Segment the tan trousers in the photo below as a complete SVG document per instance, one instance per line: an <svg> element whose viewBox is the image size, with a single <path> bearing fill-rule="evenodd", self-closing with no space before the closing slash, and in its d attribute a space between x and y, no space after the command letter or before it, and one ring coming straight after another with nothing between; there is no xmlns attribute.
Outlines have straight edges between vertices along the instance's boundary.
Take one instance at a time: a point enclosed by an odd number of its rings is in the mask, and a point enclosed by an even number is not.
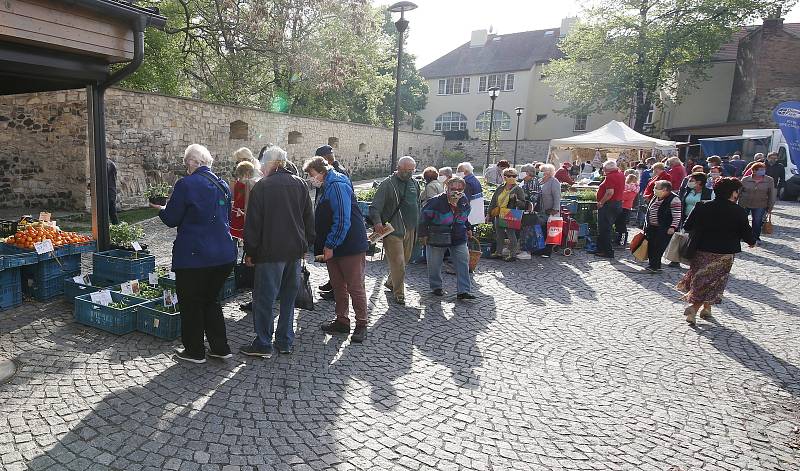
<svg viewBox="0 0 800 471"><path fill-rule="evenodd" d="M416 228L406 228L405 237L400 237L391 235L384 238L383 243L386 256L388 260L390 272L386 285L391 288L395 297L399 297L404 298L404 286L405 268L410 259L411 255L416 239Z"/></svg>

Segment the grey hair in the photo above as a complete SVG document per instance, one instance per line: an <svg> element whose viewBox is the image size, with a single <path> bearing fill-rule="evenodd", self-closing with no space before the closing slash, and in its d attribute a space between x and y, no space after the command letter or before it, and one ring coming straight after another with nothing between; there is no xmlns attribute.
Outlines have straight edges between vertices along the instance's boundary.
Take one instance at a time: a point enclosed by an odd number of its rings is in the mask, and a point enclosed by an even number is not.
<svg viewBox="0 0 800 471"><path fill-rule="evenodd" d="M474 168L472 164L469 162L463 162L459 163L457 168L459 169L463 169L463 172L467 174L471 174L474 172Z"/></svg>
<svg viewBox="0 0 800 471"><path fill-rule="evenodd" d="M206 166L210 168L213 164L214 159L209 151L205 146L198 144L191 144L185 149L183 161L185 165L190 160L194 160L198 162L200 166Z"/></svg>
<svg viewBox="0 0 800 471"><path fill-rule="evenodd" d="M521 167L521 171L530 175L534 176L537 172L535 165L531 164L526 164Z"/></svg>
<svg viewBox="0 0 800 471"><path fill-rule="evenodd" d="M670 181L666 180L659 180L654 184L654 188L663 189L670 191L672 190L672 186Z"/></svg>
<svg viewBox="0 0 800 471"><path fill-rule="evenodd" d="M683 163L682 162L679 157L673 156L668 159L666 163L671 167L677 164L679 165Z"/></svg>
<svg viewBox="0 0 800 471"><path fill-rule="evenodd" d="M450 178L453 174L453 169L450 167L443 167L437 170L440 176L444 175Z"/></svg>
<svg viewBox="0 0 800 471"><path fill-rule="evenodd" d="M286 163L288 160L287 156L288 156L287 152L281 148L273 145L266 149L262 155L261 160L261 165L269 165L272 163L280 167L286 167Z"/></svg>
<svg viewBox="0 0 800 471"><path fill-rule="evenodd" d="M553 174L554 175L556 171L555 166L551 164L545 164L540 167L540 171L547 173Z"/></svg>
<svg viewBox="0 0 800 471"><path fill-rule="evenodd" d="M445 186L449 187L454 184L460 184L466 186L466 183L464 179L460 177L456 176L452 176L445 181Z"/></svg>
<svg viewBox="0 0 800 471"><path fill-rule="evenodd" d="M412 157L408 156L402 156L398 161L397 163L398 169L402 164L407 163L409 163L413 164L416 168L416 162Z"/></svg>
<svg viewBox="0 0 800 471"><path fill-rule="evenodd" d="M604 162L602 166L604 170L613 170L618 168L617 162L614 160L608 160Z"/></svg>

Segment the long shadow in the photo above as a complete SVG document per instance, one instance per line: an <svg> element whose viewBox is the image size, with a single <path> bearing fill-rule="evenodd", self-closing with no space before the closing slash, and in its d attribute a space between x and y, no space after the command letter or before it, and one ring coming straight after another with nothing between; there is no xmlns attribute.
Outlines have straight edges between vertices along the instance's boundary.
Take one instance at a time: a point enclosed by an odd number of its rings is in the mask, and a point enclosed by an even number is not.
<svg viewBox="0 0 800 471"><path fill-rule="evenodd" d="M774 355L738 332L714 321L714 327L706 329L696 329L700 335L707 338L718 351L731 358L750 370L771 378L776 385L796 397L800 394L800 368Z"/></svg>
<svg viewBox="0 0 800 471"><path fill-rule="evenodd" d="M769 258L758 255L752 252L744 251L736 255L738 259L749 261L765 266L774 266L791 273L796 274L800 274L800 269L794 267L781 262L774 258Z"/></svg>
<svg viewBox="0 0 800 471"><path fill-rule="evenodd" d="M795 303L779 298L780 292L767 286L760 282L756 282L748 280L742 280L731 276L727 285L726 290L751 300L758 303L766 305L774 309L793 315L800 315L800 311Z"/></svg>
<svg viewBox="0 0 800 471"><path fill-rule="evenodd" d="M568 258L555 254L549 258L535 257L531 260L521 260L511 263L491 260L487 261L481 261L478 270L492 271L496 273L495 278L507 288L525 297L529 303L540 306L545 305L545 299L551 299L556 302L565 305L573 304L577 298L589 301L597 300L595 288L588 284L582 277L581 273L588 274L592 269L585 257L574 255Z"/></svg>

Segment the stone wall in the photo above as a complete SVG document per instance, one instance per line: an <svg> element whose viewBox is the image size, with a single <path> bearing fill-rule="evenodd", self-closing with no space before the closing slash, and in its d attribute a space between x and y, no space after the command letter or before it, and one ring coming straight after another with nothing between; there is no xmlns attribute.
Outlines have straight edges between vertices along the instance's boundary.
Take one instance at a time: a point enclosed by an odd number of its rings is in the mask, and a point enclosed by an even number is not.
<svg viewBox="0 0 800 471"><path fill-rule="evenodd" d="M156 182L174 183L184 172L182 158L185 147L192 143L201 143L208 147L215 159L214 168L219 175L230 176L233 167L232 152L241 147L248 147L256 154L269 142L285 148L291 160L299 165L320 145L331 144L342 163L354 173L355 178L389 173L392 133L390 129L364 125L267 112L256 109L115 89L110 89L106 97L106 117L108 156L118 167L119 205L124 208L147 204L142 195L147 186ZM0 97L0 166L3 170L0 190L12 190L14 197L0 201L0 207L22 206L56 208L88 208L88 158L85 90ZM400 132L399 154L415 156L421 166L440 163L444 140L440 135Z"/></svg>
<svg viewBox="0 0 800 471"><path fill-rule="evenodd" d="M487 142L477 139L472 140L457 140L445 141L445 148L450 151L461 151L464 155L464 160L472 162L475 167L485 167L487 146ZM546 159L549 147L549 141L545 140L519 140L517 147L517 163L518 165L535 161L543 161ZM492 149L490 159L492 163L503 159L513 162L514 150L514 140L502 140L497 142L497 149Z"/></svg>

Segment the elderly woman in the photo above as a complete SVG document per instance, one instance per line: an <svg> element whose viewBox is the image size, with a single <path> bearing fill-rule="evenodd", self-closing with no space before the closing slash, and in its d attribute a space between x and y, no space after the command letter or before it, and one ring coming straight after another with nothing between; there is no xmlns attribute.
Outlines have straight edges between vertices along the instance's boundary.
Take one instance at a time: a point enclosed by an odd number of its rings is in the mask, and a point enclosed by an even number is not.
<svg viewBox="0 0 800 471"><path fill-rule="evenodd" d="M343 333L350 333L349 303L351 299L355 316L355 328L350 342L361 343L365 339L368 319L366 294L364 282L365 268L365 255L369 245L363 218L358 208L351 183L346 176L334 170L323 157L315 157L305 162L303 169L309 176L311 186L323 189L315 210L315 231L317 235L314 244L315 255L322 257L326 264L334 294L336 318L322 326L322 330L329 334Z"/></svg>
<svg viewBox="0 0 800 471"><path fill-rule="evenodd" d="M216 358L228 358L232 356L228 343L221 305L217 297L236 260L237 251L230 234L229 216L231 209L231 194L227 183L210 171L214 160L207 148L198 144L192 144L185 149L184 160L188 175L177 181L166 207L150 205L161 209L159 216L167 227L177 227L177 236L173 244L172 259L172 268L176 275L176 289L181 308L182 336L183 349L175 353L178 359L194 363L206 363L205 335L210 346L208 356Z"/></svg>
<svg viewBox="0 0 800 471"><path fill-rule="evenodd" d="M648 207L646 219L645 233L648 244L648 264L647 271L655 273L661 271L661 259L671 237L675 232L681 220L681 202L678 196L672 190L671 182L664 180L658 180L654 186L654 196Z"/></svg>
<svg viewBox="0 0 800 471"><path fill-rule="evenodd" d="M540 186L541 191L539 201L539 212L543 215L545 220L550 216L555 216L560 214L561 189L561 182L555 178L556 168L551 164L543 164L540 168L541 177ZM545 250L542 256L547 257L552 253L553 245L547 245Z"/></svg>
<svg viewBox="0 0 800 471"><path fill-rule="evenodd" d="M528 203L527 210L534 212L539 210L539 201L542 190L537 168L534 164L525 164L520 168L524 175L520 186L523 190L525 194L525 198Z"/></svg>
<svg viewBox="0 0 800 471"><path fill-rule="evenodd" d="M258 180L257 175L261 174L250 161L244 160L238 163L234 172L236 179L233 186L233 199L230 219L231 231L231 235L239 240L243 239L243 235L247 205L250 191Z"/></svg>
<svg viewBox="0 0 800 471"><path fill-rule="evenodd" d="M437 169L433 167L426 167L423 172L423 178L425 182L424 190L420 194L420 207L424 206L427 201L433 197L441 194L444 190L443 184L439 182L439 174Z"/></svg>
<svg viewBox="0 0 800 471"><path fill-rule="evenodd" d="M444 187L444 182L450 178L454 175L453 169L451 167L447 166L438 169L438 173L439 175L438 180Z"/></svg>
<svg viewBox="0 0 800 471"><path fill-rule="evenodd" d="M261 175L261 164L257 158L255 158L251 150L247 147L243 147L238 149L233 153L234 161L237 165L243 161L247 161L251 163L254 167L257 172L255 176L260 177Z"/></svg>
<svg viewBox="0 0 800 471"><path fill-rule="evenodd" d="M470 203L464 192L467 184L459 177L453 177L446 181L446 191L428 200L422 211L419 229L420 243L426 246L426 257L430 288L435 296L444 296L442 277L442 266L445 253L448 249L456 272L457 299L462 300L476 299L471 292L471 283L469 271L469 254L466 241L471 235L471 226L469 222Z"/></svg>
<svg viewBox="0 0 800 471"><path fill-rule="evenodd" d="M773 178L766 174L766 165L761 162L757 162L752 165L752 175L743 177L741 181L742 186L739 200L739 204L752 216L752 226L757 245L761 244L761 235L762 227L768 213L771 213L775 204L777 193Z"/></svg>
<svg viewBox="0 0 800 471"><path fill-rule="evenodd" d="M684 224L685 229L692 231L693 245L697 248L688 271L678 283L677 288L686 294L682 298L689 303L684 312L688 323L694 326L697 313L702 319L711 316L711 304L720 304L736 254L741 252L741 241L745 241L751 248L755 246L756 240L745 210L736 204L742 191L742 184L738 179L725 177L719 180L714 187L715 196L714 201L698 203Z"/></svg>
<svg viewBox="0 0 800 471"><path fill-rule="evenodd" d="M651 176L643 193L644 198L649 201L654 195L653 189L657 181L665 180L671 182L669 173L665 171L665 164L658 162L654 163L651 169Z"/></svg>
<svg viewBox="0 0 800 471"><path fill-rule="evenodd" d="M457 176L463 178L466 184L465 191L465 195L471 200L482 196L482 187L476 176L474 174L474 166L469 162L461 162L457 168Z"/></svg>
<svg viewBox="0 0 800 471"><path fill-rule="evenodd" d="M517 173L515 169L511 168L507 168L503 173L505 184L495 190L494 194L489 206L489 214L486 221L494 223L496 238L496 250L491 256L491 258L502 258L502 254L506 237L509 241L509 255L504 258L505 261L515 261L518 245L516 231L505 227L500 227L500 217L503 209L525 209L528 203L525 196L525 193L521 187L517 185Z"/></svg>

